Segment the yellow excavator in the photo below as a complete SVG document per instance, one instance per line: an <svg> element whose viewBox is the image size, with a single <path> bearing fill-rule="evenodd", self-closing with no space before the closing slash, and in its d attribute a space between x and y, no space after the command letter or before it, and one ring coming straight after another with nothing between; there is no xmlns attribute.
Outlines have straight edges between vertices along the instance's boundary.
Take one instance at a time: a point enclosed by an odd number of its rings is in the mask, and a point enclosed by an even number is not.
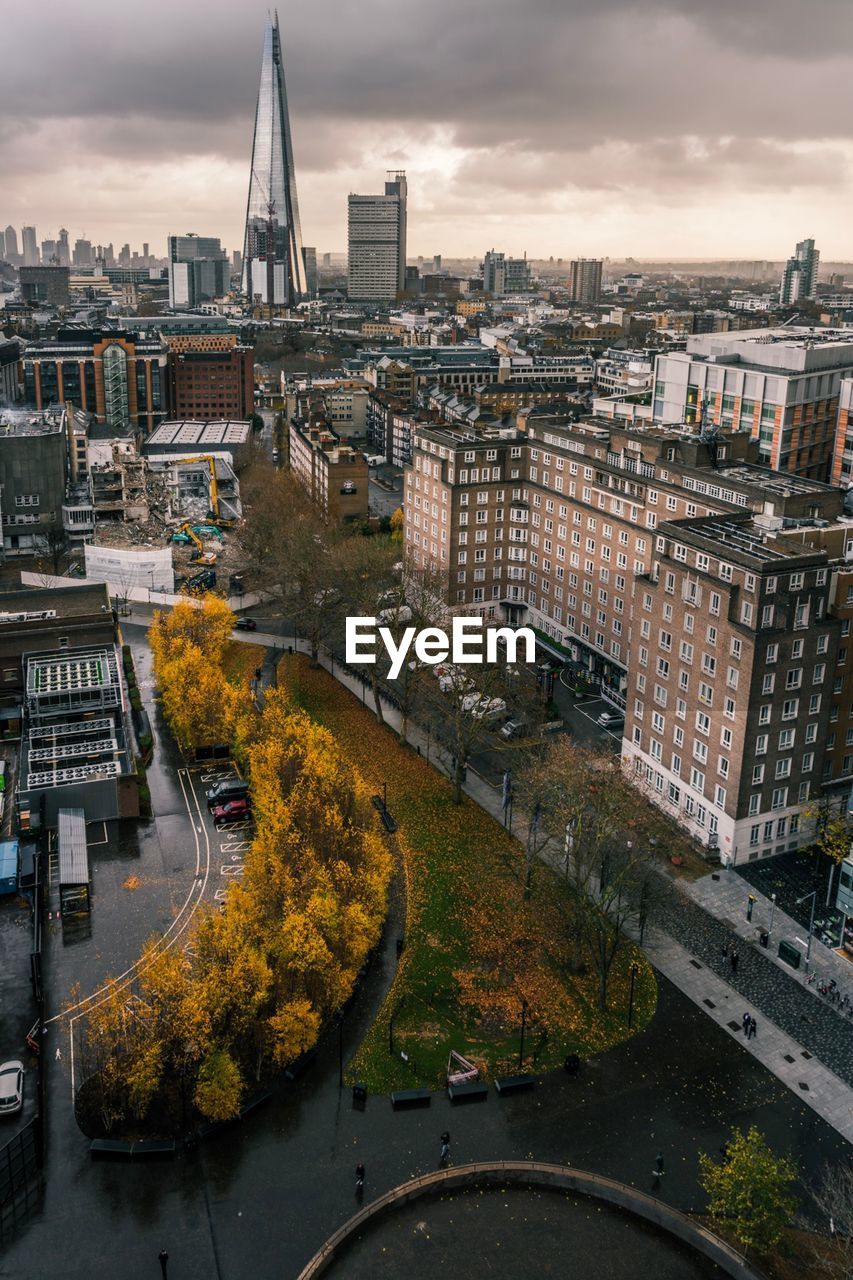
<svg viewBox="0 0 853 1280"><path fill-rule="evenodd" d="M199 455L197 456L175 459L175 464L180 465L198 462L204 462L208 464L210 479L210 492L211 520L222 527L230 527L234 525L235 520L221 517L216 474L216 458L212 455Z"/></svg>
<svg viewBox="0 0 853 1280"><path fill-rule="evenodd" d="M215 565L217 559L215 553L205 553L203 542L189 522L186 522L171 534L169 541L182 544L193 543L195 550L192 559L194 563L206 565Z"/></svg>

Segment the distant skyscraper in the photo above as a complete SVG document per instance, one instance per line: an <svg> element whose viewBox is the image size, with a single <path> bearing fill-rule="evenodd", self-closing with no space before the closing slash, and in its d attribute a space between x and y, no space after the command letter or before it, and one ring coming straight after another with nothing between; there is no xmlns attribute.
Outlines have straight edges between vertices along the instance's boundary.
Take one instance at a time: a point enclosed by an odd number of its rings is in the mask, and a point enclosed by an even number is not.
<svg viewBox="0 0 853 1280"><path fill-rule="evenodd" d="M73 265L79 267L87 267L92 265L92 244L88 240L82 239L78 239L75 243L72 256Z"/></svg>
<svg viewBox="0 0 853 1280"><path fill-rule="evenodd" d="M433 262L433 273L440 273L442 269L442 254L434 255Z"/></svg>
<svg viewBox="0 0 853 1280"><path fill-rule="evenodd" d="M407 184L405 171L389 171L384 195L350 195L348 205L348 297L353 300L370 301L390 301L406 288Z"/></svg>
<svg viewBox="0 0 853 1280"><path fill-rule="evenodd" d="M303 246L303 258L305 267L307 296L310 298L316 298L318 293L317 252L315 247Z"/></svg>
<svg viewBox="0 0 853 1280"><path fill-rule="evenodd" d="M585 305L594 305L599 301L601 292L603 260L579 259L571 261L569 286L572 300Z"/></svg>
<svg viewBox="0 0 853 1280"><path fill-rule="evenodd" d="M796 244L795 255L787 260L780 287L780 302L784 305L790 305L802 300L814 297L816 289L818 264L820 255L812 239L808 239Z"/></svg>
<svg viewBox="0 0 853 1280"><path fill-rule="evenodd" d="M71 261L71 254L69 240L69 233L67 229L61 228L59 232L57 247L60 266L69 266Z"/></svg>
<svg viewBox="0 0 853 1280"><path fill-rule="evenodd" d="M5 260L5 232L0 229L0 260Z"/></svg>
<svg viewBox="0 0 853 1280"><path fill-rule="evenodd" d="M243 292L251 299L260 297L261 302L278 305L293 305L307 294L292 145L277 13L275 19L269 18L264 38L261 75L256 111L243 257Z"/></svg>
<svg viewBox="0 0 853 1280"><path fill-rule="evenodd" d="M221 247L219 238L198 236L192 232L185 235L173 235L168 238L168 263L169 303L173 309L190 308L201 302L208 301L221 296L228 290L230 282L230 271L226 253Z"/></svg>
<svg viewBox="0 0 853 1280"><path fill-rule="evenodd" d="M25 225L22 229L22 241L23 265L28 266L35 266L39 264L39 254L35 227Z"/></svg>
<svg viewBox="0 0 853 1280"><path fill-rule="evenodd" d="M56 240L50 239L46 239L41 242L41 259L43 265L58 265L58 259L57 244Z"/></svg>
<svg viewBox="0 0 853 1280"><path fill-rule="evenodd" d="M17 258L18 254L18 246L17 233L14 227L8 225L5 231L5 252L7 260L11 261Z"/></svg>

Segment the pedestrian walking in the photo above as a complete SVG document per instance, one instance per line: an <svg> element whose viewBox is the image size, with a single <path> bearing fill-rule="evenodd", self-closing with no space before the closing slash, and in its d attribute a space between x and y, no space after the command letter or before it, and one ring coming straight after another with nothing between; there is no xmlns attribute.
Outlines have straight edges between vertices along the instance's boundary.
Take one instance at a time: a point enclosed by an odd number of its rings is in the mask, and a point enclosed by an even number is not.
<svg viewBox="0 0 853 1280"><path fill-rule="evenodd" d="M365 1167L363 1163L359 1162L356 1166L356 1193L359 1194L363 1191L365 1176Z"/></svg>
<svg viewBox="0 0 853 1280"><path fill-rule="evenodd" d="M749 1038L750 1031L751 1017L749 1013L745 1012L742 1019L742 1024L745 1038Z"/></svg>
<svg viewBox="0 0 853 1280"><path fill-rule="evenodd" d="M729 952L728 943L723 943L721 951L721 955L723 963L725 963L729 957Z"/></svg>
<svg viewBox="0 0 853 1280"><path fill-rule="evenodd" d="M751 1016L748 1033L748 1038L754 1038L757 1033L757 1024L755 1018Z"/></svg>
<svg viewBox="0 0 853 1280"><path fill-rule="evenodd" d="M449 1157L450 1141L450 1135L448 1131L444 1131L440 1137L440 1141L441 1145L440 1150L440 1162L445 1163Z"/></svg>
<svg viewBox="0 0 853 1280"><path fill-rule="evenodd" d="M653 1171L654 1187L656 1188L660 1186L660 1181L664 1175L664 1157L662 1153L659 1153L656 1158L655 1163L655 1168Z"/></svg>
<svg viewBox="0 0 853 1280"><path fill-rule="evenodd" d="M737 973L739 958L739 953L735 948L730 955L730 961L732 970L735 975Z"/></svg>
<svg viewBox="0 0 853 1280"><path fill-rule="evenodd" d="M160 1265L162 1276L166 1280L167 1274L167 1268L169 1257L168 1251L164 1248L159 1251L158 1260Z"/></svg>
<svg viewBox="0 0 853 1280"><path fill-rule="evenodd" d="M55 1051L55 1060L59 1061L62 1058L61 1049L58 1045Z"/></svg>

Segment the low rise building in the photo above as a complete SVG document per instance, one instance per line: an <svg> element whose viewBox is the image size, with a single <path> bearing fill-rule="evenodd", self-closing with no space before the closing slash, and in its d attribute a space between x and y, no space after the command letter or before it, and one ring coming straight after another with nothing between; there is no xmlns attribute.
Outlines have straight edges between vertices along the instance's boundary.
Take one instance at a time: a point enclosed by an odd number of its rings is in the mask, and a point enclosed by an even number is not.
<svg viewBox="0 0 853 1280"><path fill-rule="evenodd" d="M341 442L340 438L327 427L301 425L292 419L289 428L289 453L290 467L300 484L320 510L328 523L338 524L368 519L368 467L363 453Z"/></svg>
<svg viewBox="0 0 853 1280"><path fill-rule="evenodd" d="M30 556L44 552L62 541L62 509L65 496L68 446L66 414L58 406L46 412L0 409L0 516L2 520L2 550L5 557Z"/></svg>

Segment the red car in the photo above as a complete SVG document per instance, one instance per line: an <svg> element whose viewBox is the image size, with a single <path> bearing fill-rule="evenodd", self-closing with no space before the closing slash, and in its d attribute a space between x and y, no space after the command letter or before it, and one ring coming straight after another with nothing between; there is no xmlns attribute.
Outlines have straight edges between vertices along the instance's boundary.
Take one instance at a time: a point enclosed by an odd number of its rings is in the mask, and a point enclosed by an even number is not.
<svg viewBox="0 0 853 1280"><path fill-rule="evenodd" d="M250 812L250 805L248 799L236 799L217 806L212 809L212 816L215 823L237 821L246 818Z"/></svg>

